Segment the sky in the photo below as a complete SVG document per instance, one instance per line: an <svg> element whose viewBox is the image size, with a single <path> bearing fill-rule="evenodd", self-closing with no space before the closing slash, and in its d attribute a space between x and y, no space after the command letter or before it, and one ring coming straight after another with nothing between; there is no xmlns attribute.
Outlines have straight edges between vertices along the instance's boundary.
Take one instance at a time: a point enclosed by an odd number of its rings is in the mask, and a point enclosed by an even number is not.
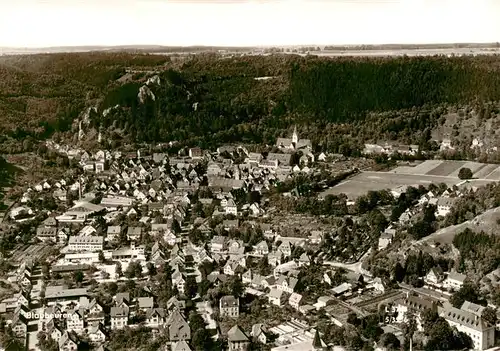
<svg viewBox="0 0 500 351"><path fill-rule="evenodd" d="M222 46L317 45L415 43L500 42L500 0L0 0L0 47L34 47L101 45L167 45L176 46L205 45Z"/></svg>

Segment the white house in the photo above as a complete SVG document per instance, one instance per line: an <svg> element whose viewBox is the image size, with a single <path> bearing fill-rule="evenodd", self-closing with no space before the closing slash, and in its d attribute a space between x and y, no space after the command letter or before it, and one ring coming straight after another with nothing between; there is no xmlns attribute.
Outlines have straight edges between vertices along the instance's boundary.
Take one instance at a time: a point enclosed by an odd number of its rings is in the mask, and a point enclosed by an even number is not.
<svg viewBox="0 0 500 351"><path fill-rule="evenodd" d="M448 289L455 290L455 291L460 289L464 283L465 279L466 279L466 275L455 272L450 272L446 278L443 283L443 286Z"/></svg>
<svg viewBox="0 0 500 351"><path fill-rule="evenodd" d="M440 146L440 151L448 150L449 149L453 150L455 148L452 145L451 139L447 138L444 138L441 143Z"/></svg>
<svg viewBox="0 0 500 351"><path fill-rule="evenodd" d="M445 217L451 210L451 209L457 200L456 198L442 197L440 198L439 198L437 202L436 217L440 216Z"/></svg>
<svg viewBox="0 0 500 351"><path fill-rule="evenodd" d="M272 288L269 293L268 296L269 303L273 304L277 306L281 306L283 303L283 291L275 288Z"/></svg>
<svg viewBox="0 0 500 351"><path fill-rule="evenodd" d="M121 306L119 307L111 307L110 313L111 329L121 329L125 327L128 323L129 308L125 306Z"/></svg>
<svg viewBox="0 0 500 351"><path fill-rule="evenodd" d="M238 213L236 204L233 199L229 199L226 204L225 209L226 214L230 214L237 215L237 213Z"/></svg>
<svg viewBox="0 0 500 351"><path fill-rule="evenodd" d="M392 228L388 228L380 235L378 243L378 250L382 250L384 249L391 244L396 234L396 230Z"/></svg>
<svg viewBox="0 0 500 351"><path fill-rule="evenodd" d="M443 282L444 278L444 274L441 268L439 266L431 269L425 277L424 280L426 283L434 285L440 284Z"/></svg>
<svg viewBox="0 0 500 351"><path fill-rule="evenodd" d="M474 345L474 350L485 350L493 347L495 343L495 326L489 324L479 315L474 313L450 306L444 310L444 311L441 315L452 327L456 327L458 331L462 332L469 336L472 340Z"/></svg>
<svg viewBox="0 0 500 351"><path fill-rule="evenodd" d="M292 307L297 310L300 308L301 301L302 299L302 295L297 293L292 293L288 301L291 307Z"/></svg>

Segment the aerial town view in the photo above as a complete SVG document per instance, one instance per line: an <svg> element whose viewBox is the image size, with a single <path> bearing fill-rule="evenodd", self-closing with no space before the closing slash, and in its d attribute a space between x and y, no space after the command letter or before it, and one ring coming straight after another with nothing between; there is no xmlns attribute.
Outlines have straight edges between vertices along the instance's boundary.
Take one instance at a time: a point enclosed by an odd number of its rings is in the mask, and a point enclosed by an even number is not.
<svg viewBox="0 0 500 351"><path fill-rule="evenodd" d="M238 45L227 39L210 41L202 32L196 43L178 27L187 44L154 39L163 22L143 23L138 18L146 13L156 20L163 12L162 1L94 2L31 1L39 16L21 1L0 6L0 27L13 34L0 43L0 351L201 351L500 350L500 44L500 26L488 24L494 36L463 37L482 44L436 44L422 33L418 44L378 44L412 36L409 28L389 34L376 28L371 36L361 30L366 46L347 36L324 45L309 45L317 36L314 32L301 43L284 40L264 46L245 41ZM202 12L218 7L217 22L242 13L261 6L280 8L281 1L250 5L244 2L189 2L168 4L187 20L186 10L204 26ZM96 11L96 22L86 22L87 11L99 10L138 20L109 35ZM373 2L355 5L360 14L379 9L391 17L392 5ZM20 30L15 19L22 9L37 30ZM440 23L464 22L458 14L449 22L438 16L442 8L412 6L412 11L435 11ZM485 16L500 12L500 6L482 1ZM350 1L331 3L350 17ZM141 26L153 33L150 39L132 32ZM442 42L466 43L460 37L444 36ZM301 6L298 0L285 11L288 17ZM140 39L159 45L133 45ZM245 33L232 18L235 33ZM77 32L81 22L93 29ZM484 28L478 19L475 34ZM63 18L75 14L74 23Z"/></svg>

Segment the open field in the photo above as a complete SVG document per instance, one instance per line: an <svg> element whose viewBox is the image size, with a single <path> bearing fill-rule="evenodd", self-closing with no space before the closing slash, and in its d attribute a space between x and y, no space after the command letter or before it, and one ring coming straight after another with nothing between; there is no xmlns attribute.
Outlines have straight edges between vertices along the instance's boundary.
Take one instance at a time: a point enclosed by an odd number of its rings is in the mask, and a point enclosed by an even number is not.
<svg viewBox="0 0 500 351"><path fill-rule="evenodd" d="M428 160L414 167L403 166L395 168L390 172L402 175L436 176L454 178L458 179L458 174L461 168L470 168L473 173L474 178L492 181L500 181L500 165L492 164L487 164L475 162L445 160L447 161L439 160Z"/></svg>
<svg viewBox="0 0 500 351"><path fill-rule="evenodd" d="M444 183L449 186L458 185L464 181L458 178L458 173L461 167L465 167L470 168L474 175L474 179L468 181L472 186L480 187L495 181L500 181L500 165L485 164L476 162L459 161L428 160L414 167L403 166L394 169L388 172L363 172L321 193L319 197L323 197L329 194L338 195L343 193L347 195L349 199L353 200L371 190L377 191L386 189L390 190L403 185L415 186Z"/></svg>
<svg viewBox="0 0 500 351"><path fill-rule="evenodd" d="M486 175L486 179L491 180L496 180L496 181L500 180L500 167L497 167L497 168L490 173L491 174Z"/></svg>
<svg viewBox="0 0 500 351"><path fill-rule="evenodd" d="M454 177L458 177L458 175L460 168L470 168L475 178L479 178L476 175L476 173L482 169L486 164L475 162L466 162L465 164L449 174L449 176Z"/></svg>
<svg viewBox="0 0 500 351"><path fill-rule="evenodd" d="M492 173L492 172L498 168L499 168L499 166L495 164L488 164L486 165L475 173L474 176L481 179L486 179L486 177Z"/></svg>
<svg viewBox="0 0 500 351"><path fill-rule="evenodd" d="M371 190L376 190L393 189L399 186L405 185L418 186L420 185L427 186L432 183L438 184L444 183L451 187L461 182L461 180L457 178L438 176L401 174L390 172L363 172L323 192L320 196L325 196L329 194L339 195L339 194L343 193L347 195L349 199L354 199L365 194Z"/></svg>
<svg viewBox="0 0 500 351"><path fill-rule="evenodd" d="M396 173L409 174L425 174L432 170L443 162L439 160L429 160L418 164L419 165L413 167L409 166L404 166L398 167L392 170L392 172Z"/></svg>
<svg viewBox="0 0 500 351"><path fill-rule="evenodd" d="M465 162L451 162L453 163L446 162L442 162L442 163L433 169L428 172L423 174L442 176L446 176L456 171L458 172L460 168L461 168L467 163Z"/></svg>

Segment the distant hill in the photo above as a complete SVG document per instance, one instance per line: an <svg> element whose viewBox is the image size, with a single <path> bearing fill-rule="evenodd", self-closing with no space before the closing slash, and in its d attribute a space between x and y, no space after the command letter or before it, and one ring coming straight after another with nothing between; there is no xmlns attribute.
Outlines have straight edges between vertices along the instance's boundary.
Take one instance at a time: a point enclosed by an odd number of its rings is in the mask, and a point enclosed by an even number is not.
<svg viewBox="0 0 500 351"><path fill-rule="evenodd" d="M492 48L500 48L500 43L444 43L442 44L392 44L370 45L318 45L314 44L302 45L242 47L234 46L176 46L154 45L129 45L107 46L69 46L47 47L34 48L12 47L0 47L0 55L25 54L52 53L63 53L84 52L97 51L120 52L164 53L185 52L216 52L220 51L241 52L248 52L266 49L292 49L311 48L330 51L340 51L345 50L356 51L379 50L412 50L435 49Z"/></svg>

